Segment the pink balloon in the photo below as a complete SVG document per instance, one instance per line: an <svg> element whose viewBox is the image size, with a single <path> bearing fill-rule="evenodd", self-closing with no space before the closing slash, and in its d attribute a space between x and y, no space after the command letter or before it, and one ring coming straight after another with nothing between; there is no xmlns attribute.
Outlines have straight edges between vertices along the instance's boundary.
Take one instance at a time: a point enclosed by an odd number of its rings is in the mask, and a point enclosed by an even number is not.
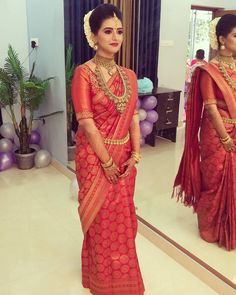
<svg viewBox="0 0 236 295"><path fill-rule="evenodd" d="M142 103L142 105L141 103L143 109L147 110L151 110L155 108L157 104L157 98L154 96L147 96L143 98Z"/></svg>
<svg viewBox="0 0 236 295"><path fill-rule="evenodd" d="M154 110L149 110L148 112L147 110L147 115L146 120L150 122L151 123L155 123L158 119L158 113Z"/></svg>
<svg viewBox="0 0 236 295"><path fill-rule="evenodd" d="M13 155L12 152L2 152L4 153L0 153L0 171L3 171L10 168L12 165L14 161L13 159Z"/></svg>
<svg viewBox="0 0 236 295"><path fill-rule="evenodd" d="M32 131L31 135L30 144L39 144L39 143L41 139L41 137L38 131L34 130L35 131Z"/></svg>
<svg viewBox="0 0 236 295"><path fill-rule="evenodd" d="M153 129L153 124L145 120L141 122L140 123L140 128L141 134L144 138L145 137L151 133Z"/></svg>

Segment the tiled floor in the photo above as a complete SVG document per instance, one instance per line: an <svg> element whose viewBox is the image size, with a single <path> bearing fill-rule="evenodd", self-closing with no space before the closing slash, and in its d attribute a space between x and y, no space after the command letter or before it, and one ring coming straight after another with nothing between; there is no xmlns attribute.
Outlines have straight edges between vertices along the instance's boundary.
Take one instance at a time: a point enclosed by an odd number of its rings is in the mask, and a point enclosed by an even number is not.
<svg viewBox="0 0 236 295"><path fill-rule="evenodd" d="M29 171L21 171L15 168L0 173L0 206L1 210L0 219L0 295L83 295L91 293L81 287L80 258L80 251L82 239L82 234L77 213L77 200L70 195L70 180L51 166L43 169L33 169ZM169 257L140 235L137 235L137 245L140 263L146 288L146 295L212 295L216 293Z"/></svg>

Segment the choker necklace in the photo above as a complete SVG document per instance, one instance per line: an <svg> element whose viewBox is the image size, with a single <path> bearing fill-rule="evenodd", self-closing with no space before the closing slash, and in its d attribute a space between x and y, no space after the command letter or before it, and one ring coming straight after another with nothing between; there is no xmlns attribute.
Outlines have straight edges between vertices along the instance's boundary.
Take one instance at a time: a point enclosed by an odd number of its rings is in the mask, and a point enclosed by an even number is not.
<svg viewBox="0 0 236 295"><path fill-rule="evenodd" d="M93 61L96 65L95 72L99 86L100 86L104 93L110 100L114 101L115 106L118 112L122 114L125 110L127 104L130 97L131 91L130 84L128 78L123 70L116 64L114 60L109 60L107 58L105 62L106 66L100 61L104 61L104 58L96 55L93 59ZM102 71L101 66L107 67L107 63L108 64L112 65L112 68L115 67L120 76L122 83L124 87L124 93L120 96L115 95L111 90L104 77Z"/></svg>
<svg viewBox="0 0 236 295"><path fill-rule="evenodd" d="M231 70L234 70L235 68L235 62L236 62L234 58L232 57L234 56L228 56L218 55L217 54L216 59L219 63L223 63L228 65Z"/></svg>
<svg viewBox="0 0 236 295"><path fill-rule="evenodd" d="M115 68L116 64L114 60L115 59L111 59L100 56L96 54L93 59L93 61L97 66L98 64L101 68L101 66L107 69L109 75L112 76L113 74L113 69Z"/></svg>

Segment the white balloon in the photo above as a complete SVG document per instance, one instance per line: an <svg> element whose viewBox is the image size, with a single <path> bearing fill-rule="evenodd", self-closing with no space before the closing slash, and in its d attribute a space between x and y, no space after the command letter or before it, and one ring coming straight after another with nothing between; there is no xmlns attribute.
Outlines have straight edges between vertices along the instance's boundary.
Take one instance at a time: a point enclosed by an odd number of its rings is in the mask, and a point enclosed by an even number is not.
<svg viewBox="0 0 236 295"><path fill-rule="evenodd" d="M70 188L70 193L73 198L77 198L78 196L79 188L78 183L76 177L71 181Z"/></svg>
<svg viewBox="0 0 236 295"><path fill-rule="evenodd" d="M33 120L32 123L32 130L37 130L41 125L41 121L39 120Z"/></svg>
<svg viewBox="0 0 236 295"><path fill-rule="evenodd" d="M35 161L35 164L36 168L42 168L46 167L50 164L51 160L51 156L49 152L45 150L41 149L43 150L40 150L36 153L34 161Z"/></svg>
<svg viewBox="0 0 236 295"><path fill-rule="evenodd" d="M12 150L13 146L13 145L12 141L6 138L2 138L4 139L0 139L0 152L8 152Z"/></svg>
<svg viewBox="0 0 236 295"><path fill-rule="evenodd" d="M140 121L144 121L145 120L147 116L147 112L143 109L139 109L138 113L139 111L139 119Z"/></svg>
<svg viewBox="0 0 236 295"><path fill-rule="evenodd" d="M15 132L14 127L12 123L5 123L1 125L0 129L0 133L2 136L3 137L9 139L13 139L14 137Z"/></svg>

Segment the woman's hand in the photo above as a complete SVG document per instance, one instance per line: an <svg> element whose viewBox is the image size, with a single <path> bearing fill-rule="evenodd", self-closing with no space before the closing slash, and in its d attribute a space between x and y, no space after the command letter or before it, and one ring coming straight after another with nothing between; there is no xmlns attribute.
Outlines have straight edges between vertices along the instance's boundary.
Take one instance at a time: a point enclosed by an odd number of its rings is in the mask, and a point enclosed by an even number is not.
<svg viewBox="0 0 236 295"><path fill-rule="evenodd" d="M106 168L104 168L104 171L105 175L110 183L115 184L118 182L118 178L120 175L120 171L116 164L115 165L114 161L112 167Z"/></svg>
<svg viewBox="0 0 236 295"><path fill-rule="evenodd" d="M224 148L226 152L236 152L236 147L233 140L231 139L230 138L229 142L225 143L222 143Z"/></svg>
<svg viewBox="0 0 236 295"><path fill-rule="evenodd" d="M126 165L126 168L124 172L124 173L119 176L120 178L124 178L128 176L132 169L135 165L136 164L136 160L135 159L131 157L132 158L129 158L126 162L122 164L122 167L125 167Z"/></svg>

